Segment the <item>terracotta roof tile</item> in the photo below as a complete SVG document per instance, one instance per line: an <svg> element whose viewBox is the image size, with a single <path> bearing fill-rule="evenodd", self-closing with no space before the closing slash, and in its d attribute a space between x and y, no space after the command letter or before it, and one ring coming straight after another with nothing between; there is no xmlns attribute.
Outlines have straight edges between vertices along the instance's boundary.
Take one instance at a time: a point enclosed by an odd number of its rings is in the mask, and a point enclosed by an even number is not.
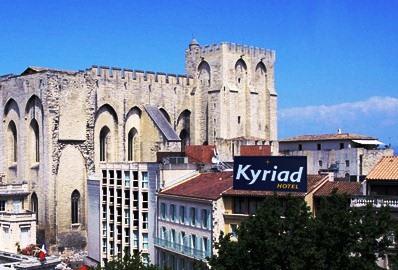
<svg viewBox="0 0 398 270"><path fill-rule="evenodd" d="M339 134L338 133L334 134L329 134L309 135L303 135L287 138L279 141L282 142L289 142L310 141L331 140L359 140L357 139L365 140L363 139L370 140L375 140L376 138L368 136L358 134L348 133L343 133Z"/></svg>
<svg viewBox="0 0 398 270"><path fill-rule="evenodd" d="M233 174L232 172L212 172L210 173L204 173L190 179L173 187L163 190L160 194L195 198L212 200L216 200L222 196L251 196L255 197L270 196L276 194L272 191L235 190L233 188L233 182L232 178ZM307 179L308 181L308 193L312 190L327 176L323 175L308 175ZM295 196L304 197L306 194L302 192L275 192L279 196L285 196L288 194Z"/></svg>
<svg viewBox="0 0 398 270"><path fill-rule="evenodd" d="M360 195L361 193L361 183L355 182L346 182L332 181L328 181L315 192L314 195L315 197L326 196L330 196L335 189L338 194L356 195Z"/></svg>
<svg viewBox="0 0 398 270"><path fill-rule="evenodd" d="M373 181L371 180L394 181L398 181L398 157L396 156L393 156L389 157L383 157L375 166L369 173L366 178L368 180Z"/></svg>
<svg viewBox="0 0 398 270"><path fill-rule="evenodd" d="M173 187L163 190L160 194L172 195L179 196L197 198L201 199L216 200L221 197L222 192L232 187L232 172L211 172L209 173L204 173L197 176Z"/></svg>

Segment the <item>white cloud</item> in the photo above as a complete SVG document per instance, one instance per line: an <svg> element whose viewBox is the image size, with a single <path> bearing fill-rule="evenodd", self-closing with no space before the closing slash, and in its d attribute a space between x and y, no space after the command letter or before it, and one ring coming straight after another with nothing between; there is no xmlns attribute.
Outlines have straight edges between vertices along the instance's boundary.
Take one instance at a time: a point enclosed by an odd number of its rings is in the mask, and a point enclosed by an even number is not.
<svg viewBox="0 0 398 270"><path fill-rule="evenodd" d="M383 123L385 125L394 125L397 123L398 115L398 98L392 97L385 97L375 96L366 100L332 105L324 105L312 106L296 107L279 110L279 119L281 122L286 121L293 121L319 123L329 122L329 124L337 125L343 123L347 123L347 121L353 121L353 123L359 120L364 120L367 118L382 117Z"/></svg>

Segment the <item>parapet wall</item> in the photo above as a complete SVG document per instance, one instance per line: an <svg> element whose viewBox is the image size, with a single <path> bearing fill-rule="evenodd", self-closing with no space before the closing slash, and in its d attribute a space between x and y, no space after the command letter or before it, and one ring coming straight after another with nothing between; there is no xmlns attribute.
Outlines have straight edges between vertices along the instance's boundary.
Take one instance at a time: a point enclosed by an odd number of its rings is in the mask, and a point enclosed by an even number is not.
<svg viewBox="0 0 398 270"><path fill-rule="evenodd" d="M99 78L106 80L117 80L136 81L140 82L143 81L147 81L153 83L166 84L175 85L188 86L193 84L193 78L183 75L171 74L159 72L136 70L115 67L101 66L94 65L85 71L90 74Z"/></svg>
<svg viewBox="0 0 398 270"><path fill-rule="evenodd" d="M207 45L200 47L200 50L201 54L209 54L217 52L221 50L222 46L232 53L238 53L245 54L251 57L259 57L266 58L272 61L275 61L275 51L257 47L227 42L222 42L224 43Z"/></svg>

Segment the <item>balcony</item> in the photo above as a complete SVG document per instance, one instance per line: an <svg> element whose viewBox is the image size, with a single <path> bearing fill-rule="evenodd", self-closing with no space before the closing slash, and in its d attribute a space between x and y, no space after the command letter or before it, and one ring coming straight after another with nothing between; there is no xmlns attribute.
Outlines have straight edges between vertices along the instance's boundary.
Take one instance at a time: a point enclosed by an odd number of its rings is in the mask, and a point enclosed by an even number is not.
<svg viewBox="0 0 398 270"><path fill-rule="evenodd" d="M183 245L178 244L174 242L169 241L159 238L155 238L155 245L159 247L163 248L176 253L199 260L205 260L206 258L211 256L211 250L205 251L191 248L191 247Z"/></svg>
<svg viewBox="0 0 398 270"><path fill-rule="evenodd" d="M28 195L29 193L28 188L28 184L0 184L0 196L4 196L21 195Z"/></svg>
<svg viewBox="0 0 398 270"><path fill-rule="evenodd" d="M19 213L7 212L0 212L0 221L3 222L28 222L35 221L36 219L36 214L30 211L26 211L26 212Z"/></svg>
<svg viewBox="0 0 398 270"><path fill-rule="evenodd" d="M359 195L351 198L351 207L363 207L369 204L373 206L374 207L379 208L383 206L388 206L391 208L398 209L398 196L371 196Z"/></svg>

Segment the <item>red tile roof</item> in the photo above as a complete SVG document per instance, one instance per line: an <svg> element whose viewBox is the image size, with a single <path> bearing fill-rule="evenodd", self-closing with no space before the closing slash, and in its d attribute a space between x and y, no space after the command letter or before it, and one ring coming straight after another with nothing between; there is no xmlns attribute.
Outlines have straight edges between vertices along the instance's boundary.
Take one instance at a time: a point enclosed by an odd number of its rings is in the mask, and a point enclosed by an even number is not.
<svg viewBox="0 0 398 270"><path fill-rule="evenodd" d="M393 157L394 156L390 157L383 157L375 166L369 173L366 177L367 181L373 181L377 180L382 181L398 181L398 158L397 156Z"/></svg>
<svg viewBox="0 0 398 270"><path fill-rule="evenodd" d="M234 190L233 187L232 172L211 172L209 173L204 173L190 179L173 187L163 190L160 194L195 198L211 200L216 200L222 196L250 196L255 197L270 196L276 194L272 191L237 190ZM308 175L307 179L308 181L308 192L312 191L326 176L324 175ZM295 196L304 197L306 194L302 192L275 192L279 196L285 196L288 194Z"/></svg>
<svg viewBox="0 0 398 270"><path fill-rule="evenodd" d="M355 182L348 182L332 181L328 181L315 192L314 195L316 197L324 196L328 196L332 194L335 189L338 194L356 195L360 195L361 193L361 183Z"/></svg>
<svg viewBox="0 0 398 270"><path fill-rule="evenodd" d="M171 195L204 199L212 200L216 200L221 197L221 194L226 190L232 187L232 171L228 172L215 172L205 173L201 174L182 183L170 188L164 190L159 194Z"/></svg>
<svg viewBox="0 0 398 270"><path fill-rule="evenodd" d="M312 141L333 140L375 140L376 138L368 136L357 134L347 133L343 133L339 134L338 133L334 134L329 134L309 135L303 135L287 138L279 141L282 142L295 142Z"/></svg>

